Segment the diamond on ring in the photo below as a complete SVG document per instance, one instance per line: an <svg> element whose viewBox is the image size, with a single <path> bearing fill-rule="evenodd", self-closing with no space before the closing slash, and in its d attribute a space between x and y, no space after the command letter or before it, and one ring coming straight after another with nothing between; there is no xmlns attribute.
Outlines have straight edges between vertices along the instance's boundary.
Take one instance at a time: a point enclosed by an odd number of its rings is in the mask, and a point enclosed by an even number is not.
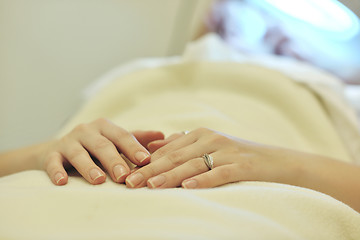
<svg viewBox="0 0 360 240"><path fill-rule="evenodd" d="M212 156L208 154L205 154L202 156L206 165L209 169L210 170L214 169L213 168L213 158Z"/></svg>
<svg viewBox="0 0 360 240"><path fill-rule="evenodd" d="M184 133L182 134L186 135L190 132L186 130L181 132Z"/></svg>

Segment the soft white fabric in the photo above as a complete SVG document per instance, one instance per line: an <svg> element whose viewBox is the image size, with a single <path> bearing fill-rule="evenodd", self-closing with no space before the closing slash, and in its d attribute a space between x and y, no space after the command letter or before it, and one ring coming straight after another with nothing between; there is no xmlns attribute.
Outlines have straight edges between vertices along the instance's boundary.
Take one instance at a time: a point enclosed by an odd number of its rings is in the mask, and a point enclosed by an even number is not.
<svg viewBox="0 0 360 240"><path fill-rule="evenodd" d="M324 107L323 103L305 86L278 72L254 65L225 62L188 62L183 64L170 65L158 68L139 71L129 74L117 79L97 93L62 131L62 135L68 132L79 123L94 120L100 117L106 117L128 130L145 129L157 129L169 134L187 129L191 130L200 127L207 127L246 139L267 144L281 146L328 156L349 162L353 161L351 154L338 134L337 129Z"/></svg>
<svg viewBox="0 0 360 240"><path fill-rule="evenodd" d="M323 104L345 145L355 161L360 165L360 153L359 120L356 114L356 110L349 104L344 93L344 86L341 80L329 73L315 67L305 62L301 62L294 59L272 55L250 55L242 54L232 49L228 46L215 34L209 34L198 41L190 44L184 54L182 60L185 61L218 61L216 62L230 61L242 63L250 63L276 70L290 77L295 81L305 84L312 90L316 96L320 98ZM355 99L353 96L350 100L356 99L360 97L358 95ZM351 104L356 107L359 104Z"/></svg>
<svg viewBox="0 0 360 240"><path fill-rule="evenodd" d="M324 194L307 189L280 184L259 182L243 182L210 189L197 190L171 189L164 190L128 189L108 179L105 184L94 187L78 176L71 176L67 185L62 187L54 186L43 171L28 171L0 178L0 212L2 221L0 225L0 239L277 239L360 239L360 215L348 206ZM308 86L294 81L286 75L253 64L221 63L199 61L174 64L132 72L110 81L101 88L87 103L84 107L64 128L59 135L66 133L78 123L90 121L99 117L106 117L129 130L142 129L153 129L162 130L167 134L202 126L211 128L251 140L334 157L352 163L353 158L321 98Z"/></svg>
<svg viewBox="0 0 360 240"><path fill-rule="evenodd" d="M356 112L349 104L344 95L344 86L341 80L331 74L306 63L295 60L290 58L259 54L260 55L246 55L234 50L223 42L217 34L208 34L200 39L189 44L181 57L174 57L154 59L142 59L117 67L102 77L96 82L88 87L85 91L85 95L88 99L93 96L103 87L120 77L133 72L157 67L189 62L203 61L248 63L261 66L281 72L295 81L305 84L312 90L315 95L321 99L324 108L327 112L343 142L352 157L354 162L360 164L360 139L359 135L360 127Z"/></svg>
<svg viewBox="0 0 360 240"><path fill-rule="evenodd" d="M1 216L0 239L48 240L79 239L89 240L148 239L160 240L179 239L249 239L299 240L320 239L334 240L347 239L360 239L360 216L350 208L323 194L302 188L272 183L245 183L233 184L220 188L189 191L181 189L153 190L144 189L130 190L121 185L108 181L101 186L91 186L81 178L71 177L66 187L55 187L44 172L31 171L0 178L0 210Z"/></svg>

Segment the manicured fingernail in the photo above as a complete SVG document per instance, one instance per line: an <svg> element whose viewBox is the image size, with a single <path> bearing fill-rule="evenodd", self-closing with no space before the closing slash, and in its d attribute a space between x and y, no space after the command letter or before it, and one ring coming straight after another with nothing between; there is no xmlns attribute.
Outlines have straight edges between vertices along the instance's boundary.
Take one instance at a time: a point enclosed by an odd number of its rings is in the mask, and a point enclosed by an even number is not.
<svg viewBox="0 0 360 240"><path fill-rule="evenodd" d="M143 180L144 182L144 176L140 173L136 173L132 175L131 175L126 179L126 183L130 185L130 187L135 187L135 186L140 184Z"/></svg>
<svg viewBox="0 0 360 240"><path fill-rule="evenodd" d="M113 172L117 182L118 181L119 181L121 177L125 176L128 173L125 167L121 165L117 165L113 168Z"/></svg>
<svg viewBox="0 0 360 240"><path fill-rule="evenodd" d="M59 184L60 181L65 178L62 173L57 173L54 177L54 178L56 182L56 184Z"/></svg>
<svg viewBox="0 0 360 240"><path fill-rule="evenodd" d="M154 177L148 180L149 185L150 183L151 188L155 188L160 186L164 184L166 180L165 176L161 175Z"/></svg>
<svg viewBox="0 0 360 240"><path fill-rule="evenodd" d="M140 151L135 154L135 159L141 163L146 160L149 156L149 154L144 152L140 152Z"/></svg>
<svg viewBox="0 0 360 240"><path fill-rule="evenodd" d="M196 180L192 179L191 180L187 180L182 183L182 186L187 189L189 189L196 188L198 184Z"/></svg>
<svg viewBox="0 0 360 240"><path fill-rule="evenodd" d="M92 180L95 181L101 177L104 176L98 169L91 169L89 173Z"/></svg>

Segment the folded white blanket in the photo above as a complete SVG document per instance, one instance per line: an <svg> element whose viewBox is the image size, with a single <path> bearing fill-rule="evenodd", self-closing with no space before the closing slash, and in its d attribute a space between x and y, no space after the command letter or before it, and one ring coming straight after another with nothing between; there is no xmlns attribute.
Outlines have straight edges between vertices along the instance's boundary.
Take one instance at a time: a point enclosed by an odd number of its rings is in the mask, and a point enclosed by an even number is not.
<svg viewBox="0 0 360 240"><path fill-rule="evenodd" d="M88 98L94 95L100 89L116 79L132 72L164 66L182 63L205 61L218 62L232 62L254 64L278 71L295 81L306 85L319 100L322 103L323 107L352 158L354 162L360 163L360 137L359 132L360 128L358 119L355 111L346 100L344 94L344 87L341 80L330 74L306 63L292 59L270 55L246 55L233 50L228 46L215 34L209 34L196 41L189 44L181 57L176 57L152 59L141 59L115 68L86 89L85 93Z"/></svg>
<svg viewBox="0 0 360 240"><path fill-rule="evenodd" d="M243 182L210 189L195 190L173 189L160 190L138 189L128 189L122 185L113 183L109 178L105 184L93 186L78 176L70 176L68 185L59 187L52 184L45 173L40 171L29 171L0 178L0 212L1 216L0 239L277 239L360 239L360 214L333 198L315 191L281 184L258 182ZM192 62L133 72L115 80L98 92L68 124L60 134L64 133L80 122L87 122L100 117L107 117L129 130L142 129L162 130L167 134L184 130L190 130L202 126L211 128L246 139L334 157L351 163L353 158L331 117L318 96L306 85L294 81L285 75L256 65L228 63Z"/></svg>
<svg viewBox="0 0 360 240"><path fill-rule="evenodd" d="M174 189L160 190L139 189L131 190L109 181L100 186L93 186L85 182L82 178L70 177L67 187L55 187L44 172L30 171L0 178L0 188L1 192L0 203L1 222L0 227L0 239L48 240L79 239L93 240L98 239L152 239L156 240L181 239L272 239L276 240L303 239L335 239L360 239L360 216L350 208L328 196L311 190L285 185L270 183L251 183L247 182L228 185L220 188L197 190Z"/></svg>

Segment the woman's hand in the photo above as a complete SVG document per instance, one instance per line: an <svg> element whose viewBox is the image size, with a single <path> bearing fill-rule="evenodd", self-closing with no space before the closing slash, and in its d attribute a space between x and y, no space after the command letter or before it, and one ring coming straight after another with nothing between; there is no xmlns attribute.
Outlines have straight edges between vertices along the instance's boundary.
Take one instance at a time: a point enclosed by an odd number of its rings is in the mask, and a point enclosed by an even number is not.
<svg viewBox="0 0 360 240"><path fill-rule="evenodd" d="M41 160L40 164L46 171L54 184L59 185L67 184L68 176L65 168L71 165L91 184L99 184L104 182L106 178L104 171L93 161L92 156L97 159L110 175L113 181L119 183L124 182L126 176L130 174L130 169L128 165L120 154L121 153L133 163L140 166L148 164L150 159L150 155L146 147L150 142L163 139L164 135L160 132L150 131L138 131L130 133L105 119L99 119L90 123L78 125L69 133L60 139L49 144Z"/></svg>
<svg viewBox="0 0 360 240"><path fill-rule="evenodd" d="M175 134L164 140L158 140L148 144L150 151L155 151L151 158L151 163L137 170L126 178L127 187L135 188L147 186L151 188L167 188L181 186L185 188L208 188L239 181L260 181L281 183L308 188L327 194L347 204L360 213L360 169L359 165L339 161L328 157L276 147L268 146L247 141L233 137L208 129L201 128L186 134ZM209 169L203 158L203 154L209 154L213 159L213 169Z"/></svg>
<svg viewBox="0 0 360 240"><path fill-rule="evenodd" d="M127 187L142 187L147 186L151 188L165 188L174 187L182 185L185 188L206 188L213 187L233 182L249 180L250 181L264 181L283 182L291 180L295 181L296 176L293 175L298 166L296 162L292 160L293 151L289 150L276 148L254 143L233 137L211 130L205 128L201 128L191 132L187 135L181 134L176 134L165 140L160 140L149 144L149 148L155 151L151 158L151 163L141 168L127 177L126 181ZM209 170L202 156L208 153L213 159L213 169Z"/></svg>

